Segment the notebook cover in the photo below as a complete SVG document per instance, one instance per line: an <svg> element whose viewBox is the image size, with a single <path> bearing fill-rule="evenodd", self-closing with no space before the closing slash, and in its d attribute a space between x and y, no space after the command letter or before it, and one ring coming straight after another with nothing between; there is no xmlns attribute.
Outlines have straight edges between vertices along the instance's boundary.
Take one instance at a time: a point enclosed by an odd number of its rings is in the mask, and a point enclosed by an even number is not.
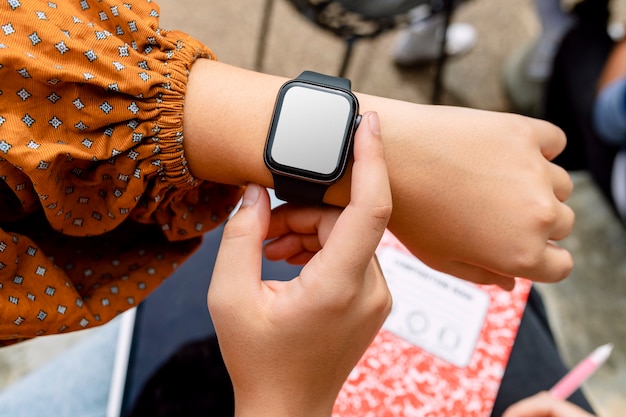
<svg viewBox="0 0 626 417"><path fill-rule="evenodd" d="M429 268L412 255L388 230L378 247L377 254L393 297L393 308L383 327L345 383L334 406L333 417L444 417L449 416L486 417L490 415L518 329L531 285L530 280L518 279L514 291L506 292L498 287L471 283Z"/></svg>

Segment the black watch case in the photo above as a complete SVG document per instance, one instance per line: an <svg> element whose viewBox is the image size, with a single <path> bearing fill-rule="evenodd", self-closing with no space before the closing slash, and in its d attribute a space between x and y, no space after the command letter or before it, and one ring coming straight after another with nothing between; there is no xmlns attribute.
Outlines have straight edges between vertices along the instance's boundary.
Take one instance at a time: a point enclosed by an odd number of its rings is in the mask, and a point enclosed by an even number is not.
<svg viewBox="0 0 626 417"><path fill-rule="evenodd" d="M264 154L265 164L274 175L282 175L310 182L330 185L338 181L344 174L352 148L353 138L360 118L358 100L351 91L295 79L285 83L279 91L269 131Z"/></svg>

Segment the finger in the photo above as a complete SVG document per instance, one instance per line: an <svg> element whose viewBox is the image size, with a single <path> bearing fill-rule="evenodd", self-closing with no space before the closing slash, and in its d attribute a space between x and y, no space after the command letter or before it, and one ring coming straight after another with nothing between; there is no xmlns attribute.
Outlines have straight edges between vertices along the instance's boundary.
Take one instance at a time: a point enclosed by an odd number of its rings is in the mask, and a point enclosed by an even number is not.
<svg viewBox="0 0 626 417"><path fill-rule="evenodd" d="M575 219L575 213L572 208L562 203L559 203L557 209L556 220L554 224L553 228L550 234L549 239L557 241L562 240L569 236L572 232L574 227Z"/></svg>
<svg viewBox="0 0 626 417"><path fill-rule="evenodd" d="M522 262L518 265L518 269L514 272L517 276L538 282L557 282L562 280L569 276L573 267L573 261L571 253L566 249L561 247L554 241L548 240L542 248L541 252L536 259L528 263Z"/></svg>
<svg viewBox="0 0 626 417"><path fill-rule="evenodd" d="M374 314L378 319L378 328L380 328L391 311L393 301L392 296L383 273L382 268L376 255L375 255L370 259L368 268L366 273L372 290L367 293L372 294L368 299L367 303L375 307L373 311L379 310Z"/></svg>
<svg viewBox="0 0 626 417"><path fill-rule="evenodd" d="M590 417L594 417L581 408L569 402L555 399L548 392L541 392L532 396L522 400L514 404L505 411L503 417Z"/></svg>
<svg viewBox="0 0 626 417"><path fill-rule="evenodd" d="M215 263L209 291L209 306L213 297L239 297L261 286L262 255L263 244L269 222L270 212L269 196L264 188L255 184L249 184L244 193L241 207L235 215L226 223Z"/></svg>
<svg viewBox="0 0 626 417"><path fill-rule="evenodd" d="M356 266L360 267L364 271L378 244L387 225L391 213L392 201L378 117L376 113L370 112L365 114L355 137L354 150L354 162L352 170L351 197L350 202L339 217L321 253L324 258L321 266L331 271L342 270L352 272Z"/></svg>
<svg viewBox="0 0 626 417"><path fill-rule="evenodd" d="M536 258L532 258L525 260L521 257L518 266L510 271L518 276L537 282L557 282L562 280L569 276L573 268L573 261L571 253L566 249L561 247L554 241L548 240L541 249Z"/></svg>
<svg viewBox="0 0 626 417"><path fill-rule="evenodd" d="M317 234L304 234L288 233L266 244L264 249L264 253L267 259L274 261L293 258L303 253L313 254L321 250L322 245Z"/></svg>
<svg viewBox="0 0 626 417"><path fill-rule="evenodd" d="M513 268L510 272L516 276L539 282L557 282L562 280L569 276L573 267L573 260L570 252L551 240L547 240L535 257L527 258L520 258L517 268Z"/></svg>
<svg viewBox="0 0 626 417"><path fill-rule="evenodd" d="M504 290L510 291L514 289L516 282L515 277L502 275L492 271L473 265L462 263L454 263L446 266L447 273L456 277L479 284L493 284L498 286Z"/></svg>
<svg viewBox="0 0 626 417"><path fill-rule="evenodd" d="M336 219L341 214L340 208L328 206L320 208L318 207L307 207L298 205L284 204L273 210L266 239L274 239L292 233L304 235L318 235L321 228L331 226L329 232ZM326 237L320 236L320 243L324 243Z"/></svg>
<svg viewBox="0 0 626 417"><path fill-rule="evenodd" d="M562 153L565 148L567 141L566 136L562 129L551 123L540 119L532 119L535 123L539 140L539 144L542 154L547 160L551 161L557 156Z"/></svg>
<svg viewBox="0 0 626 417"><path fill-rule="evenodd" d="M571 253L567 250L561 247L555 241L548 241L545 248L543 261L535 268L524 275L522 275L534 281L545 282L557 282L562 280L569 276L573 268L573 259Z"/></svg>
<svg viewBox="0 0 626 417"><path fill-rule="evenodd" d="M304 251L299 253L285 259L285 262L292 265L304 265L310 261L315 255L318 252L306 252Z"/></svg>
<svg viewBox="0 0 626 417"><path fill-rule="evenodd" d="M563 168L555 164L550 164L550 172L551 176L555 195L559 201L563 202L567 200L572 194L574 187L573 182L570 176L567 171Z"/></svg>

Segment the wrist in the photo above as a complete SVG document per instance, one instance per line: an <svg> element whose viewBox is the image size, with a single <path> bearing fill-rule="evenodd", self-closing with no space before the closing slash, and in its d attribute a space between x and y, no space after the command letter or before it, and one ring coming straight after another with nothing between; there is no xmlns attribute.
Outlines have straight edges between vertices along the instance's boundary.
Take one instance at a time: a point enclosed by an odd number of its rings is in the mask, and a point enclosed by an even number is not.
<svg viewBox="0 0 626 417"><path fill-rule="evenodd" d="M265 186L271 186L272 178L263 161L263 151L276 93L286 79L279 77L258 73L207 59L198 59L191 68L186 91L183 112L184 152L192 175L197 178L227 184L243 185L252 182Z"/></svg>

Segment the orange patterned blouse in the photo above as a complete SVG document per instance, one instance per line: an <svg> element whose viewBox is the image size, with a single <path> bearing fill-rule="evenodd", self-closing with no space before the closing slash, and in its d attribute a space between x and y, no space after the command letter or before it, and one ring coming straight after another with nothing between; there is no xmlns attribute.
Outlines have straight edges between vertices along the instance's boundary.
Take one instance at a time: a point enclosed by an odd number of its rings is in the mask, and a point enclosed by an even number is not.
<svg viewBox="0 0 626 417"><path fill-rule="evenodd" d="M240 197L241 189L199 180L190 175L183 151L182 113L188 70L196 58L214 58L210 50L184 33L159 29L159 7L150 0L99 0L43 1L7 0L0 3L0 345L41 335L73 331L105 323L142 300L198 247L203 234L224 221Z"/></svg>

